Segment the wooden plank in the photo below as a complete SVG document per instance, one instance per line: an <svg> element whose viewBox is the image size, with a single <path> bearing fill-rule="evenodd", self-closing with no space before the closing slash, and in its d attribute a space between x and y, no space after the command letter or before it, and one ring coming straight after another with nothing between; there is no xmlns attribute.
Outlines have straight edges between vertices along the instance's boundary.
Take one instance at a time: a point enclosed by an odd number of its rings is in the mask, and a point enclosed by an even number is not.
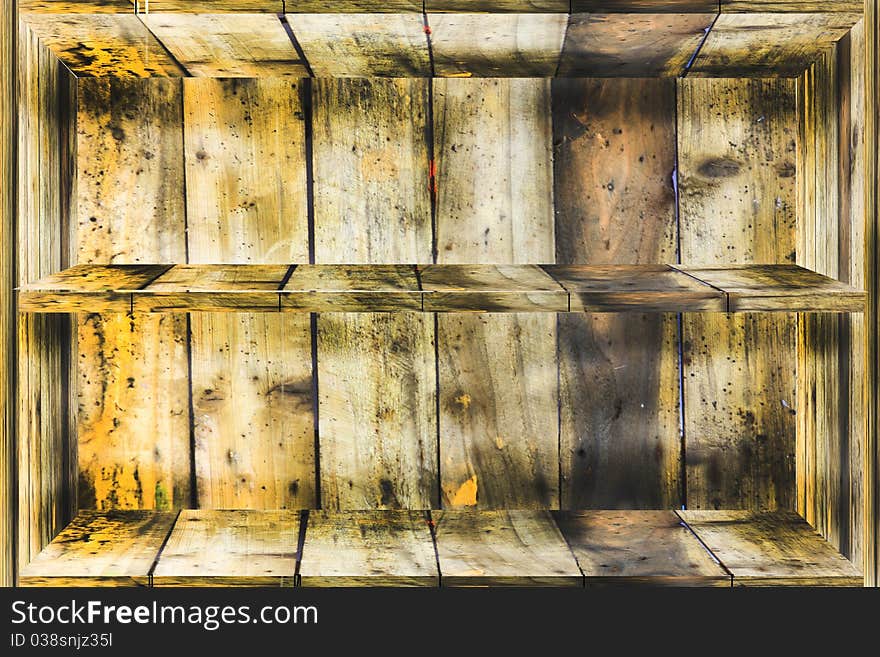
<svg viewBox="0 0 880 657"><path fill-rule="evenodd" d="M17 482L16 521L15 534L17 545L9 554L17 556L18 566L23 566L49 542L70 518L75 504L71 472L76 466L75 441L71 441L69 414L71 331L69 317L47 315L39 317L18 317L17 349L6 352L7 363L16 365L15 391L16 395L14 455L18 476L9 480ZM69 264L69 254L65 247L71 222L68 201L75 177L62 150L68 147L74 131L72 121L75 94L69 73L22 22L18 24L18 161L16 199L18 219L4 228L16 227L15 245L10 244L4 260L14 263L19 285L51 274ZM12 318L13 307L5 308Z"/></svg>
<svg viewBox="0 0 880 657"><path fill-rule="evenodd" d="M566 312L569 307L568 293L549 275L537 265L465 265L445 264L419 267L424 293L424 310L429 311L449 312L470 311L499 312L555 311Z"/></svg>
<svg viewBox="0 0 880 657"><path fill-rule="evenodd" d="M643 312L663 312L689 310L716 311L726 310L726 299L721 291L679 272L667 265L545 265L544 269L570 293L572 312L616 312L629 310Z"/></svg>
<svg viewBox="0 0 880 657"><path fill-rule="evenodd" d="M468 12L481 13L502 13L506 12L521 13L569 13L568 0L426 0L424 4L427 13L440 12L464 13Z"/></svg>
<svg viewBox="0 0 880 657"><path fill-rule="evenodd" d="M149 0L149 14L172 12L217 14L222 13L270 13L281 14L284 8L284 3L280 0L198 0L194 2L190 0ZM140 4L140 14L146 13L146 0L137 0ZM297 4L303 4L310 0L297 0Z"/></svg>
<svg viewBox="0 0 880 657"><path fill-rule="evenodd" d="M672 511L581 511L577 512L555 512L554 517L584 574L587 586L603 585L692 586L730 587L731 576L715 561L707 550Z"/></svg>
<svg viewBox="0 0 880 657"><path fill-rule="evenodd" d="M168 265L78 265L21 287L19 294L19 312L131 312L132 294L124 290L143 288L167 270Z"/></svg>
<svg viewBox="0 0 880 657"><path fill-rule="evenodd" d="M719 17L688 73L693 77L796 77L828 48L845 35L862 16L857 13L826 13L822 14L772 13L726 14Z"/></svg>
<svg viewBox="0 0 880 657"><path fill-rule="evenodd" d="M863 579L857 569L795 513L788 511L758 513L746 511L678 511L680 516L733 576L733 586L862 586Z"/></svg>
<svg viewBox="0 0 880 657"><path fill-rule="evenodd" d="M79 501L82 508L166 508L190 504L189 419L189 388L187 378L186 318L182 315L161 315L81 314L78 319L77 398L79 441ZM76 257L82 264L127 264L186 261L181 85L179 80L160 79L146 80L87 78L78 80L77 148L76 159L78 176Z"/></svg>
<svg viewBox="0 0 880 657"><path fill-rule="evenodd" d="M308 69L297 53L283 25L276 16L267 14L216 15L148 14L140 17L152 33L190 74L197 77L309 77Z"/></svg>
<svg viewBox="0 0 880 657"><path fill-rule="evenodd" d="M379 15L367 14L288 14L287 18L294 34L314 74L319 77L429 77L431 73L429 49L422 16L416 13Z"/></svg>
<svg viewBox="0 0 880 657"><path fill-rule="evenodd" d="M721 13L771 12L775 13L792 12L796 13L815 12L821 13L844 12L860 13L864 10L863 0L835 0L831 2L824 0L721 0Z"/></svg>
<svg viewBox="0 0 880 657"><path fill-rule="evenodd" d="M238 287L243 281L256 292L206 297L206 305L217 299L216 310L230 310L222 303L231 299L234 310L279 310L280 293L292 262L308 261L308 208L306 146L303 95L309 92L303 82L276 78L253 80L187 80L184 84L184 111L186 148L188 245L190 263L239 263L218 268L218 277L198 281L208 290ZM307 508L317 504L314 435L315 431L311 324L308 316L253 314L200 314L191 316L191 363L195 474L198 501L202 507L268 509ZM159 280L151 290L159 289L166 278Z"/></svg>
<svg viewBox="0 0 880 657"><path fill-rule="evenodd" d="M152 574L152 586L241 586L250 587L293 586L298 554L300 514L292 511L202 510L184 510L180 514L156 564Z"/></svg>
<svg viewBox="0 0 880 657"><path fill-rule="evenodd" d="M714 287L724 291L729 297L729 312L759 311L810 312L862 312L864 308L865 293L837 280L796 265L729 265L721 267L677 267L682 271Z"/></svg>
<svg viewBox="0 0 880 657"><path fill-rule="evenodd" d="M554 359L555 317L530 313L468 315L454 313L437 316L439 353L441 489L444 507L477 506L484 508L558 508L558 402ZM434 82L434 148L437 160L437 262L441 264L495 263L502 264L553 262L553 211L550 94L550 81L539 79L439 79Z"/></svg>
<svg viewBox="0 0 880 657"><path fill-rule="evenodd" d="M607 13L617 12L622 13L709 13L718 11L718 0L571 0L571 9L572 13L588 12Z"/></svg>
<svg viewBox="0 0 880 657"><path fill-rule="evenodd" d="M298 265L281 293L281 310L303 310L315 312L378 312L422 309L422 298L416 268L411 265Z"/></svg>
<svg viewBox="0 0 880 657"><path fill-rule="evenodd" d="M46 548L20 571L19 586L86 587L132 586L148 586L150 572L157 557L177 518L177 514L172 512L128 511L101 513L94 511L82 511Z"/></svg>
<svg viewBox="0 0 880 657"><path fill-rule="evenodd" d="M243 312L278 311L280 303L280 290L289 269L289 265L176 265L155 279L147 288L131 290L134 312L182 312L186 311Z"/></svg>
<svg viewBox="0 0 880 657"><path fill-rule="evenodd" d="M431 508L437 504L437 428L433 321L418 313L374 314L323 314L317 320L321 504L326 509ZM428 87L423 80L348 80L316 80L313 95L314 116L315 262L322 264L422 263L431 261L431 203L428 185L427 115Z"/></svg>
<svg viewBox="0 0 880 657"><path fill-rule="evenodd" d="M179 77L185 74L178 64L169 56L162 46L134 14L57 15L43 14L28 14L24 18L30 28L39 36L42 43L78 77L150 78L155 77Z"/></svg>
<svg viewBox="0 0 880 657"><path fill-rule="evenodd" d="M0 586L13 587L17 568L14 560L16 536L14 474L16 465L14 416L17 403L13 383L16 366L12 356L15 351L15 303L13 289L16 283L13 257L3 257L0 261L0 355L0 425L0 537ZM16 79L13 66L2 66L0 70L0 249L4 255L11 253L16 246L15 226L16 216L15 190L17 185L15 153L16 97ZM0 0L0 60L15 63L18 55L16 49L16 0Z"/></svg>
<svg viewBox="0 0 880 657"><path fill-rule="evenodd" d="M575 559L549 512L514 510L476 512L471 510L459 511L446 510L435 514L436 522L436 545L442 586L583 586L583 577Z"/></svg>
<svg viewBox="0 0 880 657"><path fill-rule="evenodd" d="M122 13L129 14L134 10L132 0L81 0L77 1L55 0L18 0L18 11L22 18L25 14L38 13L61 14L75 14L79 13L86 14L118 14Z"/></svg>
<svg viewBox="0 0 880 657"><path fill-rule="evenodd" d="M436 586L440 583L433 540L426 512L408 511L364 511L342 512L310 511L300 570L302 587L323 587L392 586L397 587Z"/></svg>
<svg viewBox="0 0 880 657"><path fill-rule="evenodd" d="M294 2L285 4L285 10L289 13L408 13L422 13L422 0L386 0L380 3L370 0L298 0Z"/></svg>
<svg viewBox="0 0 880 657"><path fill-rule="evenodd" d="M714 13L669 14L575 13L570 16L558 74L565 77L676 77L683 74L690 59L697 49L714 18Z"/></svg>
<svg viewBox="0 0 880 657"><path fill-rule="evenodd" d="M561 508L668 508L681 505L681 445L679 431L678 317L670 314L606 314L558 316L558 349L560 388L560 421ZM676 253L675 198L671 174L675 167L675 89L672 80L648 79L587 80L553 80L554 155L556 227L556 261L561 264L628 265L674 262Z"/></svg>
<svg viewBox="0 0 880 657"><path fill-rule="evenodd" d="M548 77L554 75L559 62L567 25L567 15L559 14L428 14L435 75L442 77L496 77Z"/></svg>
<svg viewBox="0 0 880 657"><path fill-rule="evenodd" d="M789 264L796 258L795 227L796 220L795 165L797 126L794 83L784 80L723 80L689 79L679 82L679 170L682 261L695 265L762 264ZM792 315L745 314L741 316L683 315L684 403L688 508L789 508L794 503L795 393L795 342L796 318ZM704 128L711 121L714 129L707 133Z"/></svg>

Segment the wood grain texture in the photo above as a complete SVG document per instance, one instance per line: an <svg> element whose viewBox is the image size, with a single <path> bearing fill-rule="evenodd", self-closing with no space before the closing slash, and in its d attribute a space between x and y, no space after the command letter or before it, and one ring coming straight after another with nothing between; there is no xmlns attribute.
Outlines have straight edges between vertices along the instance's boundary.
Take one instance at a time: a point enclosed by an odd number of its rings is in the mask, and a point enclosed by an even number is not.
<svg viewBox="0 0 880 657"><path fill-rule="evenodd" d="M862 586L863 578L854 565L842 556L798 515L789 511L758 513L747 511L678 511L679 515L730 572L735 586Z"/></svg>
<svg viewBox="0 0 880 657"><path fill-rule="evenodd" d="M440 473L444 507L478 506L482 508L558 508L557 378L553 356L556 330L554 317L531 314L443 315L437 316L440 400ZM437 162L437 263L444 264L553 262L553 203L549 80L479 80L449 79L434 81L434 145Z"/></svg>
<svg viewBox="0 0 880 657"><path fill-rule="evenodd" d="M308 69L297 53L278 16L266 14L216 15L148 14L141 16L141 20L182 66L193 76L222 78L239 77L309 77Z"/></svg>
<svg viewBox="0 0 880 657"><path fill-rule="evenodd" d="M561 424L560 448L562 508L666 508L681 505L677 324L675 315L609 314L559 316L557 357L559 363ZM632 265L674 262L676 249L676 223L672 173L675 167L675 92L672 81L637 79L599 80L553 80L556 261L561 264Z"/></svg>
<svg viewBox="0 0 880 657"><path fill-rule="evenodd" d="M431 508L437 504L437 423L433 324L427 316L412 313L389 314L324 314L317 320L321 500L323 509ZM313 97L314 115L315 260L318 264L423 263L431 261L431 204L428 186L427 111L428 85L422 80L316 80Z"/></svg>
<svg viewBox="0 0 880 657"><path fill-rule="evenodd" d="M712 24L715 14L652 14L574 13L570 18L559 67L559 75L570 77L676 77L683 74L687 64L699 45L707 28Z"/></svg>
<svg viewBox="0 0 880 657"><path fill-rule="evenodd" d="M281 300L281 310L305 310L315 312L344 312L422 310L422 297L416 267L411 265L298 265L282 291Z"/></svg>
<svg viewBox="0 0 880 657"><path fill-rule="evenodd" d="M122 13L131 13L133 9L132 0L81 0L77 1L55 0L18 0L18 11L21 16L33 13L68 14L80 13L89 14L96 14L107 13L111 14Z"/></svg>
<svg viewBox="0 0 880 657"><path fill-rule="evenodd" d="M290 262L306 261L309 255L305 133L303 99L309 88L300 81L275 78L255 80L187 80L184 85L189 262L196 263L239 263L218 268L219 277L202 280L202 267L194 267L203 289L238 288L242 281L258 292L206 295L204 309L230 310L223 305L231 299L236 310L277 310ZM196 495L201 507L263 509L308 508L316 504L314 395L312 389L311 325L308 316L223 313L191 315L191 366ZM152 289L158 291L165 280L174 285L167 275L157 280Z"/></svg>
<svg viewBox="0 0 880 657"><path fill-rule="evenodd" d="M567 311L569 304L568 295L563 287L537 265L463 265L445 264L419 267L424 297L424 310L429 311L453 312L464 311L506 312L531 311Z"/></svg>
<svg viewBox="0 0 880 657"><path fill-rule="evenodd" d="M177 514L172 512L126 511L103 513L83 510L37 557L20 571L19 585L29 587L40 586L97 587L120 586L149 586L149 576L154 563L175 522Z"/></svg>
<svg viewBox="0 0 880 657"><path fill-rule="evenodd" d="M447 510L432 514L436 520L436 545L443 586L583 586L583 577L575 559L549 512L545 511L502 510L480 512Z"/></svg>
<svg viewBox="0 0 880 657"><path fill-rule="evenodd" d="M662 312L687 310L720 311L726 310L726 299L721 291L696 279L677 271L668 265L544 265L544 269L570 293L572 312L612 312L619 311Z"/></svg>
<svg viewBox="0 0 880 657"><path fill-rule="evenodd" d="M718 12L718 0L571 0L571 9L572 13L584 12L659 13L705 13Z"/></svg>
<svg viewBox="0 0 880 657"><path fill-rule="evenodd" d="M309 512L308 522L300 572L302 587L407 586L436 586L440 583L433 540L426 512L410 511L371 511L331 512L314 510Z"/></svg>
<svg viewBox="0 0 880 657"><path fill-rule="evenodd" d="M289 13L410 13L422 13L422 0L388 0L378 3L374 0L295 0L295 2L285 2L285 10Z"/></svg>
<svg viewBox="0 0 880 657"><path fill-rule="evenodd" d="M880 71L880 43L869 36L880 31L880 0L866 1L865 34L866 65L865 76L866 105L864 138L866 156L864 161L866 186L865 201L865 246L866 250L865 283L869 293L869 304L866 319L867 330L866 361L874 364L880 357L880 343L878 339L878 272L876 258L870 257L880 246L877 238L880 227L880 136ZM865 529L864 547L865 581L868 586L880 586L880 441L877 434L880 423L880 394L877 368L867 367L865 383L867 389L866 410L864 479L865 485L864 497Z"/></svg>
<svg viewBox="0 0 880 657"><path fill-rule="evenodd" d="M719 17L689 72L691 77L796 77L828 48L845 35L862 16L856 13L826 13L822 14L770 13L732 14L724 13Z"/></svg>
<svg viewBox="0 0 880 657"><path fill-rule="evenodd" d="M863 312L866 294L851 286L828 276L794 265L728 265L721 267L677 267L682 271L726 293L729 299L729 312L759 311L808 312Z"/></svg>
<svg viewBox="0 0 880 657"><path fill-rule="evenodd" d="M296 569L300 518L298 513L293 511L199 510L183 510L175 524L152 573L152 585L157 586L241 586L252 587L293 586Z"/></svg>
<svg viewBox="0 0 880 657"><path fill-rule="evenodd" d="M615 585L680 586L706 586L729 587L731 583L730 575L715 561L707 550L672 511L582 511L578 512L554 512L554 518L584 574L587 586Z"/></svg>
<svg viewBox="0 0 880 657"><path fill-rule="evenodd" d="M39 281L21 286L18 307L21 312L130 312L132 307L132 296L130 290L146 287L168 269L168 265L77 265L73 267L43 278Z"/></svg>
<svg viewBox="0 0 880 657"><path fill-rule="evenodd" d="M760 264L790 264L795 260L795 167L797 131L794 84L785 80L721 80L689 79L679 82L679 169L682 261L695 265ZM790 508L794 504L795 400L795 357L796 317L788 314L772 316L747 313L739 317L684 314L683 321L684 428L686 444L688 508ZM703 128L710 123L715 127L710 133Z"/></svg>
<svg viewBox="0 0 880 657"><path fill-rule="evenodd" d="M149 0L149 13L177 12L188 13L207 13L211 14L222 13L282 13L284 4L279 0L198 0L194 4L193 0ZM140 13L145 13L146 8L145 4L146 0L129 0L140 2ZM296 0L299 5L310 0Z"/></svg>
<svg viewBox="0 0 880 657"><path fill-rule="evenodd" d="M190 503L189 388L187 377L186 317L182 315L151 316L89 313L78 316L77 403L79 439L79 493L81 508L169 508ZM75 244L77 261L84 264L126 264L185 261L184 176L180 80L140 80L86 78L78 80L77 153L78 189Z"/></svg>
<svg viewBox="0 0 880 657"><path fill-rule="evenodd" d="M121 14L117 15L99 14L87 16L79 14L60 15L29 14L24 17L29 27L39 35L42 43L78 77L150 78L155 77L180 77L185 73L166 52L162 46L134 14Z"/></svg>
<svg viewBox="0 0 880 657"><path fill-rule="evenodd" d="M416 13L375 15L367 14L289 14L287 17L293 32L314 74L319 77L425 77L431 76L430 56L422 16Z"/></svg>
<svg viewBox="0 0 880 657"><path fill-rule="evenodd" d="M14 547L16 542L14 475L16 464L14 425L16 398L13 383L16 364L14 359L16 334L15 302L13 289L16 283L13 258L3 257L0 266L0 355L0 424L0 515L0 586L7 587L14 585L16 570L14 559ZM16 86L14 66L2 66L0 70L0 250L5 255L12 252L16 245L15 224L16 205L15 200L16 178L15 143L16 107L15 94ZM17 27L16 0L0 0L0 60L14 63L17 58L15 33Z"/></svg>
<svg viewBox="0 0 880 657"><path fill-rule="evenodd" d="M451 12L502 13L506 12L523 13L549 13L553 12L560 13L567 13L569 9L567 0L425 0L425 8L427 12Z"/></svg>
<svg viewBox="0 0 880 657"><path fill-rule="evenodd" d="M864 11L864 0L836 0L832 2L825 0L721 0L721 12L726 13L771 12L775 13L792 12L798 13L811 12L825 13L838 12L846 12L859 13Z"/></svg>
<svg viewBox="0 0 880 657"><path fill-rule="evenodd" d="M557 70L567 25L567 15L558 14L431 14L427 16L430 33L435 75L442 77L552 77Z"/></svg>
<svg viewBox="0 0 880 657"><path fill-rule="evenodd" d="M16 439L10 438L10 446L15 444L14 462L18 475L8 481L17 483L17 511L9 519L17 518L17 546L8 553L22 567L48 543L70 518L77 499L71 488L71 468L76 469L75 440L72 441L68 412L70 380L69 364L71 333L69 317L47 315L39 317L20 317L17 326L17 348L3 355L18 368L15 381L17 406L3 422L9 422L14 411ZM17 188L3 190L16 196L17 222L10 221L2 230L11 237L9 230L16 228L15 244L10 243L3 259L10 266L15 265L18 285L55 273L70 262L65 244L71 221L68 204L75 177L64 154L72 139L75 91L68 72L25 25L20 23L18 38L18 153ZM14 317L12 307L5 307L3 325Z"/></svg>

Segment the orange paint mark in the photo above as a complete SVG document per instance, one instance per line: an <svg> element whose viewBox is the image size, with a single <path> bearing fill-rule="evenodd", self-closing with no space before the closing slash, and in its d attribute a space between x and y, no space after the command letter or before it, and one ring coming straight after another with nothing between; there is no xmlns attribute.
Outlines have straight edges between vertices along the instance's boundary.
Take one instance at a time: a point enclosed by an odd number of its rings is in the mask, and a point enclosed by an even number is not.
<svg viewBox="0 0 880 657"><path fill-rule="evenodd" d="M432 33L430 26L426 25L424 25L424 32L429 35L433 34Z"/></svg>
<svg viewBox="0 0 880 657"><path fill-rule="evenodd" d="M452 497L451 502L453 506L477 506L477 497L478 491L477 476L474 475L462 484L455 492Z"/></svg>

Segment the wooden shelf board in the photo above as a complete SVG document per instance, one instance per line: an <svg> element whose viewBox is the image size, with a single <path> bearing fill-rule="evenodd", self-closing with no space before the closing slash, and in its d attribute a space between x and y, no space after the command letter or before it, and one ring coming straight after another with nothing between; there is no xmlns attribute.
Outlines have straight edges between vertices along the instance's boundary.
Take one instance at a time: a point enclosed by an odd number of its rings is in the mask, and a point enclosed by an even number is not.
<svg viewBox="0 0 880 657"><path fill-rule="evenodd" d="M859 571L799 517L789 512L759 513L740 511L482 511L464 509L439 511L299 511L190 510L177 513L141 511L83 512L22 571L20 582L24 586L559 586L731 586L840 586L861 586Z"/></svg>
<svg viewBox="0 0 880 657"><path fill-rule="evenodd" d="M863 577L854 565L840 554L798 515L792 512L706 511L695 510L676 512L732 575L734 586L863 586Z"/></svg>
<svg viewBox="0 0 880 657"><path fill-rule="evenodd" d="M722 268L655 265L175 265L79 265L19 288L20 312L347 312L743 312L863 312L865 292L795 265L734 265Z"/></svg>
<svg viewBox="0 0 880 657"><path fill-rule="evenodd" d="M88 3L31 1L22 11L22 19L77 77L310 77L514 77L678 77L682 75L732 77L798 76L863 16L854 2L833 3L823 12L818 2L733 2L719 15L717 2L677 0L662 3L581 1L570 5L560 0L512 0L480 4L468 0L428 3L423 17L420 3L404 0L377 6L368 2L298 3L283 15L280 1L202 2L198 6L179 0L152 0L149 14L134 15L122 2L96 0Z"/></svg>

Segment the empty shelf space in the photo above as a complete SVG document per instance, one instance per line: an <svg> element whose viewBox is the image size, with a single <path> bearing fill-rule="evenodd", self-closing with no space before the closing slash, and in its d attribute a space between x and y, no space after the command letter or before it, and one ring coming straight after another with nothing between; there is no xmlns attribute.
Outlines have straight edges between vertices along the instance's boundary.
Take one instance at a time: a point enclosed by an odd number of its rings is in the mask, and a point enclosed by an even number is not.
<svg viewBox="0 0 880 657"><path fill-rule="evenodd" d="M866 295L861 290L796 265L734 265L721 268L657 265L177 265L79 265L19 288L19 309L23 312L393 312L401 311L454 312L863 312Z"/></svg>
<svg viewBox="0 0 880 657"><path fill-rule="evenodd" d="M190 510L178 513L139 511L83 512L20 573L22 586L439 586L743 586L862 586L861 573L802 519L791 512L756 513L744 511L490 511L459 510L431 511L224 511Z"/></svg>

